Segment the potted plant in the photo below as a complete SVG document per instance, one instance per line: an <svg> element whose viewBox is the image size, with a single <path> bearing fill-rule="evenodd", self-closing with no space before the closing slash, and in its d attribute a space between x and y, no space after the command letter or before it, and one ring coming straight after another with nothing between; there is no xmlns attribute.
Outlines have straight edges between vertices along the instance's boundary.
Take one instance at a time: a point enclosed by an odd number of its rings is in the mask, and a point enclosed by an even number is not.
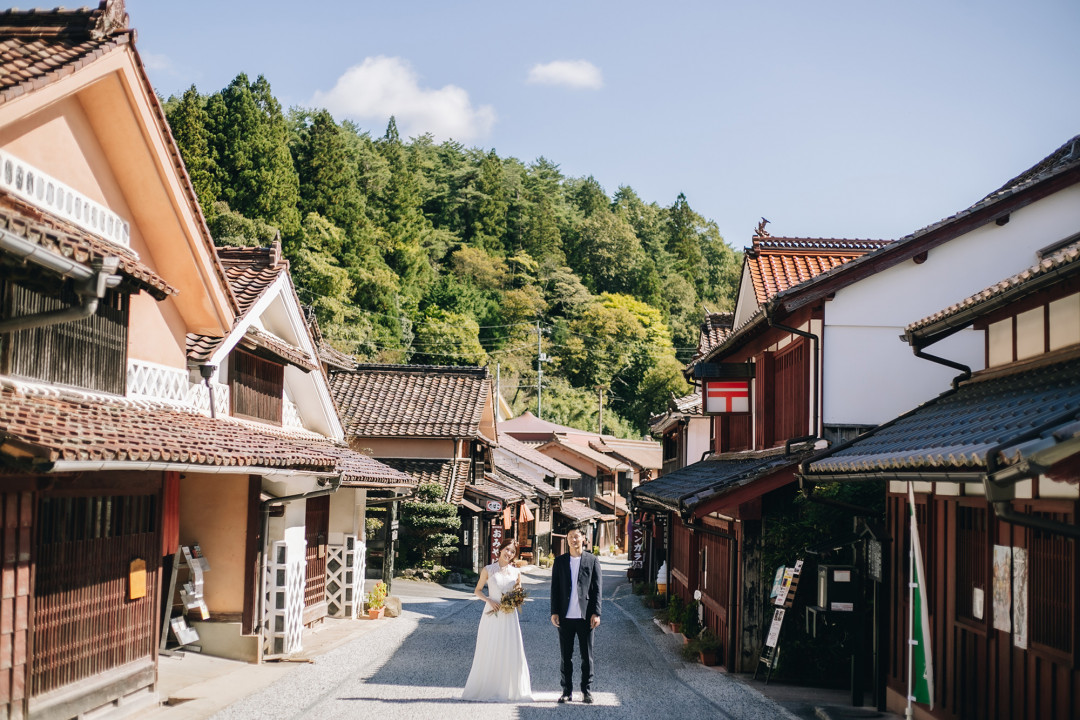
<svg viewBox="0 0 1080 720"><path fill-rule="evenodd" d="M681 632L684 619L685 608L685 604L681 597L674 593L669 599L667 609L667 621L673 633L677 633Z"/></svg>
<svg viewBox="0 0 1080 720"><path fill-rule="evenodd" d="M722 647L720 640L711 629L705 628L694 641L700 662L704 665L711 666L718 664L718 657Z"/></svg>
<svg viewBox="0 0 1080 720"><path fill-rule="evenodd" d="M685 607L683 613L682 632L688 638L695 638L701 630L699 615L700 602L696 600L691 600Z"/></svg>
<svg viewBox="0 0 1080 720"><path fill-rule="evenodd" d="M367 596L367 610L369 619L379 619L383 617L385 609L385 600L388 588L385 582L379 581Z"/></svg>

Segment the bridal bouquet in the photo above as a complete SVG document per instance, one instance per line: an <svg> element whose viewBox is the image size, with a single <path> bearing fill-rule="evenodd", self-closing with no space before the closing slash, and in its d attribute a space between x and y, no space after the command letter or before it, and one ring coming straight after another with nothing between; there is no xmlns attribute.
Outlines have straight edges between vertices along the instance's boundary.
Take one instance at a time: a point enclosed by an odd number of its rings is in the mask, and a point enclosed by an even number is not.
<svg viewBox="0 0 1080 720"><path fill-rule="evenodd" d="M527 594L522 587L518 586L503 594L500 603L500 608L498 612L508 613L518 611L526 599ZM496 610L490 610L491 614L496 614Z"/></svg>

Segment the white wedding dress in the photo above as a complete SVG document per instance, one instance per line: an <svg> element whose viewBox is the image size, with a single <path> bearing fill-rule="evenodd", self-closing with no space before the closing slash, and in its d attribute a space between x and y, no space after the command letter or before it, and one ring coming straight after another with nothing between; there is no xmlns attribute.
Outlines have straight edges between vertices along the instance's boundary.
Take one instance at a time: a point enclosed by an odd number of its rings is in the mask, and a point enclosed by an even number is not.
<svg viewBox="0 0 1080 720"><path fill-rule="evenodd" d="M520 629L518 612L492 614L489 606L485 603L480 621L472 667L462 695L463 699L481 701L532 702L531 682ZM513 589L519 578L519 570L512 566L501 568L497 562L486 567L488 574L487 596L497 601L501 600L503 594Z"/></svg>

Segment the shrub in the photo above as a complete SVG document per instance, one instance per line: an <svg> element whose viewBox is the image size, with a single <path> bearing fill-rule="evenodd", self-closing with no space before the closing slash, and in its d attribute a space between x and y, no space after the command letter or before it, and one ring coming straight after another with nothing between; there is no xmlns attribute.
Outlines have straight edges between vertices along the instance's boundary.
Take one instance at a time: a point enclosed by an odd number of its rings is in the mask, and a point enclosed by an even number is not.
<svg viewBox="0 0 1080 720"><path fill-rule="evenodd" d="M701 626L699 618L699 609L700 605L697 600L691 600L685 607L683 612L682 629L683 634L689 638L695 638L701 630Z"/></svg>
<svg viewBox="0 0 1080 720"><path fill-rule="evenodd" d="M384 607L386 595L387 597L388 588L385 582L378 581L372 590L367 596L367 605L368 609L379 609Z"/></svg>
<svg viewBox="0 0 1080 720"><path fill-rule="evenodd" d="M672 594L669 598L666 613L666 618L667 622L681 624L684 620L685 604L681 597L676 594Z"/></svg>

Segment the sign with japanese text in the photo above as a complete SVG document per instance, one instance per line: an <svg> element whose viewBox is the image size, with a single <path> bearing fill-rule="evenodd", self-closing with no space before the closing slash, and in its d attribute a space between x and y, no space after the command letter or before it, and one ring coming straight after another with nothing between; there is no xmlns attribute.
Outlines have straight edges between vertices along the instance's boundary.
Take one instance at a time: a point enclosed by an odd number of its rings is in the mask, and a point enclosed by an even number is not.
<svg viewBox="0 0 1080 720"><path fill-rule="evenodd" d="M486 503L486 510L490 512L501 512L503 508L502 502L498 500L488 500Z"/></svg>
<svg viewBox="0 0 1080 720"><path fill-rule="evenodd" d="M750 409L749 399L750 395L750 379L723 379L721 380L704 380L704 413L709 414L748 413Z"/></svg>
<svg viewBox="0 0 1080 720"><path fill-rule="evenodd" d="M645 532L645 528L641 522L633 522L631 526L631 540L629 554L630 568L639 570L644 568L645 562L645 547L646 543Z"/></svg>
<svg viewBox="0 0 1080 720"><path fill-rule="evenodd" d="M500 523L494 521L491 525L490 541L491 555L491 562L497 561L503 543L504 535L504 530Z"/></svg>

